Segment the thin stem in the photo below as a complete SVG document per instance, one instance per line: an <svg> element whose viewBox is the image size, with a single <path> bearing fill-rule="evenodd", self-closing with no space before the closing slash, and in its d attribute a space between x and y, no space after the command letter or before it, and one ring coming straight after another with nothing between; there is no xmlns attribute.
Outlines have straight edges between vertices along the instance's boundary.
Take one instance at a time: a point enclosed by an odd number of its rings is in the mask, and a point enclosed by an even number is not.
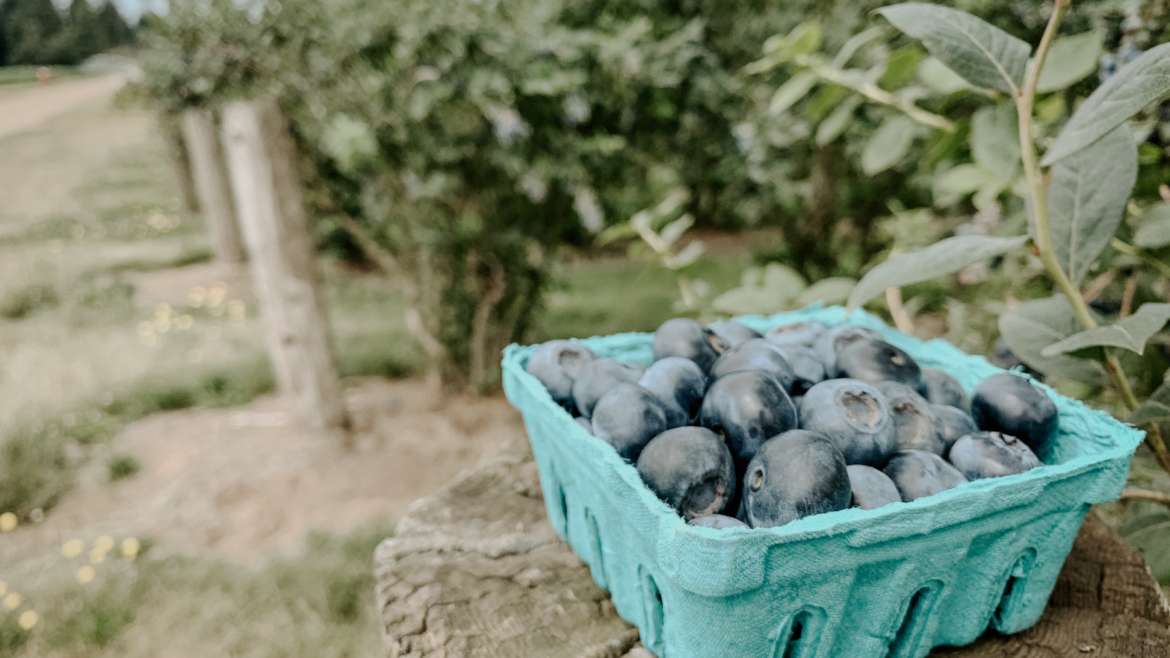
<svg viewBox="0 0 1170 658"><path fill-rule="evenodd" d="M1136 270L1130 275L1125 284L1120 312L1119 314L1121 318L1125 318L1132 314L1134 299L1136 294L1138 281L1138 276Z"/></svg>
<svg viewBox="0 0 1170 658"><path fill-rule="evenodd" d="M904 333L910 334L914 333L914 325L913 320L906 310L904 305L900 287L892 287L886 289L885 294L886 302L892 318L897 328Z"/></svg>
<svg viewBox="0 0 1170 658"><path fill-rule="evenodd" d="M850 72L826 63L820 59L803 54L795 59L795 63L827 82L848 88L874 102L894 108L919 123L948 132L954 132L957 126L949 119L921 108L909 100L895 95L870 81L862 79Z"/></svg>
<svg viewBox="0 0 1170 658"><path fill-rule="evenodd" d="M1111 246L1117 251L1141 260L1145 264L1154 268L1164 277L1170 278L1170 265L1157 258L1150 256L1149 254L1135 246L1115 238L1111 242Z"/></svg>
<svg viewBox="0 0 1170 658"><path fill-rule="evenodd" d="M1170 506L1170 494L1134 487L1126 487L1121 494L1121 499L1126 500L1141 500L1158 503L1165 505Z"/></svg>
<svg viewBox="0 0 1170 658"><path fill-rule="evenodd" d="M1033 109L1040 75L1064 16L1069 8L1072 0L1055 0L1052 13L1035 55L1029 64L1024 85L1015 97L1018 119L1018 134L1024 171L1030 194L1030 207L1034 225L1034 242L1044 267L1056 286L1068 301L1080 325L1086 329L1096 328L1098 324L1076 286L1071 281L1057 259L1053 245L1047 203L1047 187L1039 162L1032 134ZM1105 370L1120 395L1127 410L1136 409L1139 403L1126 374L1116 356L1106 349L1104 361ZM1157 424L1152 424L1147 433L1147 439L1162 467L1170 473L1170 455Z"/></svg>

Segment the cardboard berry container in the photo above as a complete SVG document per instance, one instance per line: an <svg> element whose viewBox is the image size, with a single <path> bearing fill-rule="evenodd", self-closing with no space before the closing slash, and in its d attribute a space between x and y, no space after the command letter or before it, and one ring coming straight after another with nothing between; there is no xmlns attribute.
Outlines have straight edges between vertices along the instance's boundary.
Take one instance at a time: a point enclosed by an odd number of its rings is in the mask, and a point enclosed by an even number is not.
<svg viewBox="0 0 1170 658"><path fill-rule="evenodd" d="M532 347L512 345L503 357L503 382L508 399L522 413L538 468L549 519L555 530L590 568L596 583L610 592L618 614L639 628L643 644L659 657L868 658L925 656L934 646L970 644L989 628L1002 633L1020 632L1038 621L1090 505L1117 499L1125 483L1132 454L1144 436L1140 431L1042 386L1059 408L1059 430L1040 456L1045 465L1022 474L971 482L930 497L871 510L849 509L812 516L776 528L715 530L690 526L643 484L633 465L575 423L525 368ZM924 365L949 371L968 390L1000 369L941 340L921 341L891 329L872 315L830 307L739 320L758 330L805 320L870 327ZM622 334L583 340L596 354L643 365L652 361L650 334Z"/></svg>

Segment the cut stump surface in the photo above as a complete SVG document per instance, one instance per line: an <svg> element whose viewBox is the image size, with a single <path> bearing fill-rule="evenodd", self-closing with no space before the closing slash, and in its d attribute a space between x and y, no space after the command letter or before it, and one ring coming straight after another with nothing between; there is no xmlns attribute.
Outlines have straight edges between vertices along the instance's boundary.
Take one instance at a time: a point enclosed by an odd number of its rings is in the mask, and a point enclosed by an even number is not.
<svg viewBox="0 0 1170 658"><path fill-rule="evenodd" d="M379 545L375 558L378 600L387 652L392 657L648 658L652 655L638 644L638 631L617 615L605 591L594 585L589 570L556 536L547 522L536 469L525 444L517 444L498 458L463 475L438 493L415 502L401 522L398 534ZM1170 608L1140 555L1091 513L1087 518L1058 581L1044 617L1033 629L1008 637L990 633L970 647L939 649L934 655L967 658L1094 656L1156 658L1170 657Z"/></svg>

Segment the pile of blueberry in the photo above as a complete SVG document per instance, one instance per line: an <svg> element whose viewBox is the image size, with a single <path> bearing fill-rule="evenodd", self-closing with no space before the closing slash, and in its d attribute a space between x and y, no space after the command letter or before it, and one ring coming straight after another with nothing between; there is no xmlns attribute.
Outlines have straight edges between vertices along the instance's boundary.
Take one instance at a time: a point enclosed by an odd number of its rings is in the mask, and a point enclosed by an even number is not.
<svg viewBox="0 0 1170 658"><path fill-rule="evenodd" d="M544 384L554 399L576 416L579 424L635 464L646 486L692 524L716 528L778 526L806 516L855 506L867 509L928 496L971 480L1019 473L1042 464L1036 455L1057 427L1055 403L1026 379L1005 372L981 381L970 398L955 379L939 369L921 368L910 355L866 328L810 322L778 326L764 336L736 321L722 321L705 327L691 319L672 319L659 326L653 339L654 364L644 368L597 356L581 342L561 340L541 344L531 355L526 369Z"/></svg>

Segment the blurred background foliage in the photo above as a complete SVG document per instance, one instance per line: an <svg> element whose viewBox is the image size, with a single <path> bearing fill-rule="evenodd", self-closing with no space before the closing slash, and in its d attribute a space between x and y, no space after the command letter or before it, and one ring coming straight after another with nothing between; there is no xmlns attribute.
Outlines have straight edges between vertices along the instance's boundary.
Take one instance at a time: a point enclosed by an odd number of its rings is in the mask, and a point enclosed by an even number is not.
<svg viewBox="0 0 1170 658"><path fill-rule="evenodd" d="M551 259L560 246L588 247L600 232L658 204L675 189L687 192L683 212L695 229L777 228L782 238L762 247L760 261L781 260L806 281L855 276L892 249L911 249L953 232L994 232L1023 226L1022 200L1011 191L1017 172L997 168L996 158L1013 157L998 146L1012 118L1004 101L998 110L910 42L868 18L880 2L748 2L729 7L715 2L644 0L636 2L529 0L509 2L298 0L249 6L223 0L177 5L146 32L145 90L172 112L265 93L278 94L303 148L305 177L324 248L351 258L371 258L405 276L415 332L450 384L482 387L494 383L493 354L531 327L548 288ZM1160 37L1125 23L1137 15L1128 1L1081 1L1065 32L1082 35L1070 63L1090 69L1069 72L1043 104L1044 128L1058 125L1097 82L1097 72ZM800 24L818 32L810 54L883 91L951 121L948 131L922 126L879 104L861 102L839 83L809 75L800 66L778 66L756 75L746 68ZM1045 6L1006 0L967 0L956 4L1035 42L1044 27ZM1138 203L1157 199L1157 183L1166 178L1166 122L1150 122ZM914 302L925 310L944 310L945 295L925 293ZM1154 21L1166 3L1150 1L1145 10ZM969 271L966 279L986 279L991 273Z"/></svg>
<svg viewBox="0 0 1170 658"><path fill-rule="evenodd" d="M4 0L0 5L0 67L27 65L75 65L96 54L131 45L135 42L135 29L130 26L115 5L108 0L95 4L87 0L72 0L63 12L50 0Z"/></svg>

